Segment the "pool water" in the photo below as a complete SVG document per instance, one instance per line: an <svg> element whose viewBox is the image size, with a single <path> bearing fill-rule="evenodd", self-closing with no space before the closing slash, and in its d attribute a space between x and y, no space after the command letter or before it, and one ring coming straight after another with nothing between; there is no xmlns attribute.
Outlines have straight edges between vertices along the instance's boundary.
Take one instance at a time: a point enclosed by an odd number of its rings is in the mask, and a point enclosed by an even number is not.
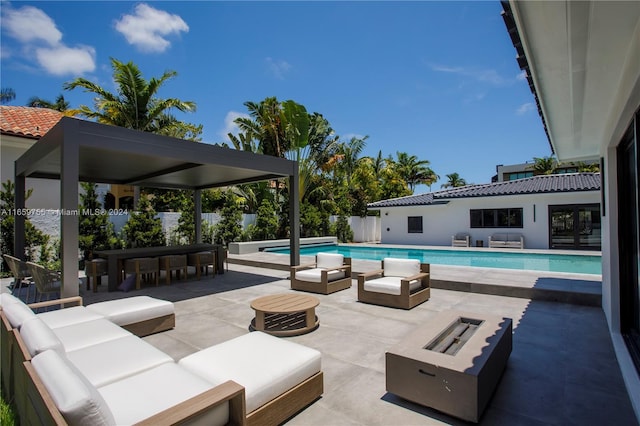
<svg viewBox="0 0 640 426"><path fill-rule="evenodd" d="M587 255L543 254L537 253L453 250L421 249L378 247L362 247L338 245L326 245L301 248L300 252L301 256L312 256L319 252L339 253L354 259L373 260L381 260L386 257L417 259L424 263L448 265L543 271L594 274L602 274L601 255ZM271 249L270 252L281 253L289 253L289 248L285 249Z"/></svg>

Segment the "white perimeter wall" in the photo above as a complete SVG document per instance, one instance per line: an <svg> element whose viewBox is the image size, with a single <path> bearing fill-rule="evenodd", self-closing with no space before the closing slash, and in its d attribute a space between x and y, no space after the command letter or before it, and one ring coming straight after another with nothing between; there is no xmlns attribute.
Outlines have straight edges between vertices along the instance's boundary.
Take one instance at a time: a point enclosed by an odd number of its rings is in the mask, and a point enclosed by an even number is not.
<svg viewBox="0 0 640 426"><path fill-rule="evenodd" d="M552 205L600 203L600 191L523 195L453 199L448 204L424 206L381 208L381 244L402 244L451 246L451 236L464 231L471 235L472 245L475 245L477 240L482 240L485 247L488 246L488 237L495 233L514 233L523 234L525 238L525 249L549 249L548 205ZM489 209L491 208L523 208L523 228L470 228L470 209ZM408 216L423 216L423 233L408 233Z"/></svg>

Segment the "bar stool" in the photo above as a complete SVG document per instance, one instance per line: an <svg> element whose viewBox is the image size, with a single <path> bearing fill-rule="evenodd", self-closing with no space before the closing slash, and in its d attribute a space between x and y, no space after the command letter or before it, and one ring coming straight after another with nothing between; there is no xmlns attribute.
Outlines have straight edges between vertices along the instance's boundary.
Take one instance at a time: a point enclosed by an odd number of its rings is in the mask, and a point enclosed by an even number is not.
<svg viewBox="0 0 640 426"><path fill-rule="evenodd" d="M85 261L86 288L86 290L90 290L91 279L93 279L93 293L97 292L97 286L101 284L101 277L108 274L107 259L98 258L94 259Z"/></svg>
<svg viewBox="0 0 640 426"><path fill-rule="evenodd" d="M136 274L136 289L140 289L140 280L142 275L145 275L145 280L148 280L150 275L155 275L155 285L158 286L159 278L159 258L133 258L131 259L126 259L124 263L124 275L131 274Z"/></svg>
<svg viewBox="0 0 640 426"><path fill-rule="evenodd" d="M199 280L201 277L202 270L204 267L205 275L208 275L208 265L212 265L213 271L213 277L215 277L216 272L216 253L213 251L204 251L202 252L192 253L188 254L188 266L195 266L197 279Z"/></svg>
<svg viewBox="0 0 640 426"><path fill-rule="evenodd" d="M187 255L168 255L160 257L160 270L166 271L166 284L170 286L171 272L175 270L176 272L176 279L179 280L180 278L180 272L184 270L185 281L187 278Z"/></svg>

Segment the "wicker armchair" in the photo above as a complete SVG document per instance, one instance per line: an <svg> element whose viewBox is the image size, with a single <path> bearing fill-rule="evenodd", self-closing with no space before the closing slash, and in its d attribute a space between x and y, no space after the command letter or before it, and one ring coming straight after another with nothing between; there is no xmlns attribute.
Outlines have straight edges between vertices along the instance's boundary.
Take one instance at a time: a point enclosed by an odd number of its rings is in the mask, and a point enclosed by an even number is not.
<svg viewBox="0 0 640 426"><path fill-rule="evenodd" d="M60 293L62 284L60 274L59 272L49 270L43 266L30 262L26 262L27 267L35 282L37 293L37 302L40 302L43 294L47 294L47 300L49 300L51 294L56 293Z"/></svg>
<svg viewBox="0 0 640 426"><path fill-rule="evenodd" d="M29 271L25 262L15 257L5 254L3 256L8 265L11 272L14 277L14 281L12 285L12 294L15 290L15 295L19 297L22 289L26 287L27 291L26 302L29 303L30 288L33 283Z"/></svg>

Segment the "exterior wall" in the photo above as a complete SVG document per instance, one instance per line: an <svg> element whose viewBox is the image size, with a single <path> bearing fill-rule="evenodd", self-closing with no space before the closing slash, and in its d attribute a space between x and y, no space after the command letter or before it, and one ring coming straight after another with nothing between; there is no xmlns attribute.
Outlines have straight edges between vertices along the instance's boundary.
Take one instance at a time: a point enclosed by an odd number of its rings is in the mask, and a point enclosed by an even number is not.
<svg viewBox="0 0 640 426"><path fill-rule="evenodd" d="M15 183L15 161L34 144L37 140L27 138L4 135L0 135L0 177L2 184L9 180ZM26 189L34 189L32 195L26 202L26 207L36 209L58 209L60 205L60 195L59 180L39 179L27 178L26 183Z"/></svg>
<svg viewBox="0 0 640 426"><path fill-rule="evenodd" d="M524 235L525 249L549 249L549 229L548 206L567 204L591 204L600 202L600 192L585 192L542 194L468 198L451 200L448 204L423 206L381 208L381 242L387 244L404 244L446 246L451 246L451 237L457 233L464 232L471 234L472 246L479 240L486 246L488 245L488 237L495 233L516 233ZM523 228L470 228L470 209L523 208ZM407 220L408 216L423 216L423 233L407 233Z"/></svg>
<svg viewBox="0 0 640 426"><path fill-rule="evenodd" d="M380 217L371 216L363 217L353 216L349 218L349 223L353 231L354 239L353 237L353 242L376 242L380 241L381 235Z"/></svg>

